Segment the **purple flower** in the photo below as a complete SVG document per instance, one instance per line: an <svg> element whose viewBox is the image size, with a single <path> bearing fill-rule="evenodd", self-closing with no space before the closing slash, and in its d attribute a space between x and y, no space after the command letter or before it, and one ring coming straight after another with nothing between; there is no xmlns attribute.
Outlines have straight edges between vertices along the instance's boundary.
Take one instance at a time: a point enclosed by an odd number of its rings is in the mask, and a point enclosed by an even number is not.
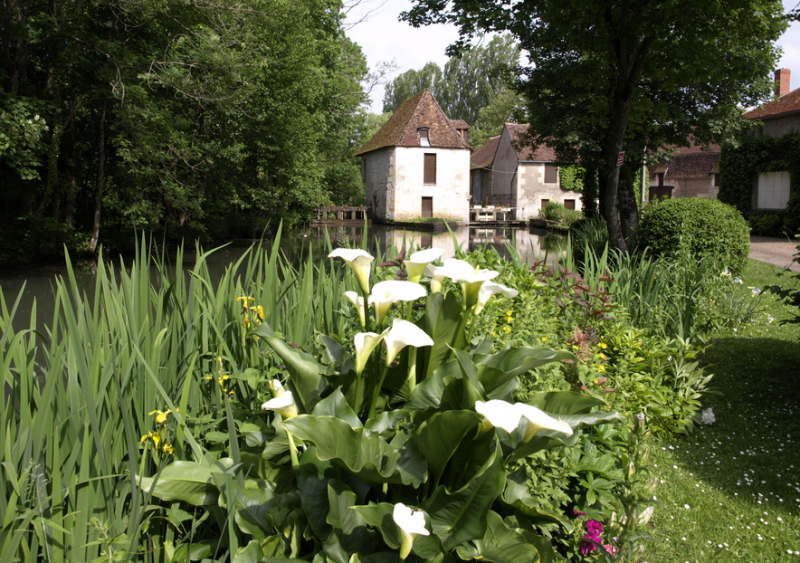
<svg viewBox="0 0 800 563"><path fill-rule="evenodd" d="M581 552L584 555L593 552L597 549L597 545L592 541L585 539L583 539L580 544Z"/></svg>
<svg viewBox="0 0 800 563"><path fill-rule="evenodd" d="M593 539L597 540L602 533L603 527L601 523L597 521L593 520L589 520L587 523L587 531L588 529L587 537L591 537Z"/></svg>

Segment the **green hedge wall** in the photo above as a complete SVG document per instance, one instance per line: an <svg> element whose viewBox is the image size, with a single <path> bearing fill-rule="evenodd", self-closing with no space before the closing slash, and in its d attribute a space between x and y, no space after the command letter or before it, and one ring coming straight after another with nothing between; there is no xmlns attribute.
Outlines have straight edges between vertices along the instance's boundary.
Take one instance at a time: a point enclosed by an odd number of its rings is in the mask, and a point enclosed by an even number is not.
<svg viewBox="0 0 800 563"><path fill-rule="evenodd" d="M753 230L751 234L770 236L792 235L800 232L800 134L791 134L776 138L767 137L761 138L742 137L739 147L724 147L721 152L720 169L721 174L719 200L734 206L741 211ZM771 211L754 209L752 203L754 182L759 173L789 171L792 188L787 210Z"/></svg>

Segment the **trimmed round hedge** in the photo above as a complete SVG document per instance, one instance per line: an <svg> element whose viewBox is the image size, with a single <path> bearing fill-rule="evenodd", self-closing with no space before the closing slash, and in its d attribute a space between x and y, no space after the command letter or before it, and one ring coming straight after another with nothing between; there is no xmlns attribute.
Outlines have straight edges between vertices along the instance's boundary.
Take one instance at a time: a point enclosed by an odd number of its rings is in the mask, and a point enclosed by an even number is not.
<svg viewBox="0 0 800 563"><path fill-rule="evenodd" d="M733 207L716 200L698 198L664 199L645 208L637 235L639 247L648 246L653 253L665 256L675 256L684 244L696 257L713 260L738 275L743 271L749 252L749 226L739 211Z"/></svg>

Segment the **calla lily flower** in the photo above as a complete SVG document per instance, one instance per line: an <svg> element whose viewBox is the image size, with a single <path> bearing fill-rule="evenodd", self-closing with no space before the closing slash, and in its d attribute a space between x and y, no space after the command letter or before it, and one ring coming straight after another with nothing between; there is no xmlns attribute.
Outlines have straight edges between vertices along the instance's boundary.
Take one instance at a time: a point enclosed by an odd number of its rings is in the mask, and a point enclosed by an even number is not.
<svg viewBox="0 0 800 563"><path fill-rule="evenodd" d="M363 297L358 295L356 291L345 291L343 295L352 303L357 310L362 327L366 326L364 299Z"/></svg>
<svg viewBox="0 0 800 563"><path fill-rule="evenodd" d="M270 383L270 387L274 397L279 397L285 394L286 392L282 385L280 381L276 379L272 379Z"/></svg>
<svg viewBox="0 0 800 563"><path fill-rule="evenodd" d="M443 266L446 271L446 276L455 282L461 284L464 298L467 308L471 307L477 303L479 290L484 283L498 276L499 272L491 270L475 268L466 261L455 259L451 259L444 262Z"/></svg>
<svg viewBox="0 0 800 563"><path fill-rule="evenodd" d="M402 536L400 551L400 556L401 560L405 560L410 553L414 539L418 535L422 535L427 536L431 533L425 528L425 513L421 510L408 507L401 503L394 505L393 514L393 520L400 529Z"/></svg>
<svg viewBox="0 0 800 563"><path fill-rule="evenodd" d="M360 249L353 249L337 248L327 256L330 258L334 258L338 257L342 258L353 271L364 293L369 293L369 281L371 263L375 258L365 251Z"/></svg>
<svg viewBox="0 0 800 563"><path fill-rule="evenodd" d="M509 403L501 400L491 400L487 402L477 401L475 404L475 410L480 414L484 416L489 426L484 429L487 430L491 427L501 428L510 434L518 427L522 414Z"/></svg>
<svg viewBox="0 0 800 563"><path fill-rule="evenodd" d="M542 430L551 430L563 433L570 437L573 433L572 428L567 424L550 416L536 407L520 403L515 403L514 407L527 421L527 429L523 438L526 443Z"/></svg>
<svg viewBox="0 0 800 563"><path fill-rule="evenodd" d="M444 250L432 248L413 253L409 258L404 261L407 271L408 281L415 283L419 283L421 277L429 264L443 256Z"/></svg>
<svg viewBox="0 0 800 563"><path fill-rule="evenodd" d="M444 279L447 278L447 269L444 267L438 267L428 263L423 274L431 278L431 294L441 292Z"/></svg>
<svg viewBox="0 0 800 563"><path fill-rule="evenodd" d="M476 315L480 313L490 298L496 294L500 294L508 298L513 298L518 295L518 291L500 284L492 282L486 282L481 287L478 293L478 297L474 313Z"/></svg>
<svg viewBox="0 0 800 563"><path fill-rule="evenodd" d="M356 373L360 376L363 372L370 356L373 351L380 343L389 331L387 328L383 333L377 334L372 332L355 334L354 341L356 352Z"/></svg>
<svg viewBox="0 0 800 563"><path fill-rule="evenodd" d="M375 305L376 317L376 325L380 328L385 317L395 302L400 301L414 301L427 295L425 288L418 284L407 281L397 281L391 280L377 283L373 288L369 299L369 303Z"/></svg>
<svg viewBox="0 0 800 563"><path fill-rule="evenodd" d="M262 410L271 410L281 415L284 420L296 417L298 413L293 397L292 392L285 392L285 393L262 404Z"/></svg>
<svg viewBox="0 0 800 563"><path fill-rule="evenodd" d="M400 319L394 319L392 327L385 336L384 340L387 346L386 366L390 365L394 360L401 350L407 346L412 346L417 348L425 346L433 346L434 343L428 334L411 322Z"/></svg>

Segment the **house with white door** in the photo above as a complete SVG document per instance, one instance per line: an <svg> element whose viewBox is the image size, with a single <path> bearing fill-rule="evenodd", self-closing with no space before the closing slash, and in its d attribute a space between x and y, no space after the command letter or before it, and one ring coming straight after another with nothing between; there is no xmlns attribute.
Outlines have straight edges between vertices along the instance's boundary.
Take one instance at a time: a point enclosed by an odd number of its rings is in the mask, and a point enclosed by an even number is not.
<svg viewBox="0 0 800 563"><path fill-rule="evenodd" d="M355 154L361 158L361 169L367 205L372 207L372 220L386 223L410 221L421 218L440 218L450 221L467 223L469 219L469 185L471 148L468 142L468 125L460 120L449 120L428 89L403 102L378 132Z"/></svg>

